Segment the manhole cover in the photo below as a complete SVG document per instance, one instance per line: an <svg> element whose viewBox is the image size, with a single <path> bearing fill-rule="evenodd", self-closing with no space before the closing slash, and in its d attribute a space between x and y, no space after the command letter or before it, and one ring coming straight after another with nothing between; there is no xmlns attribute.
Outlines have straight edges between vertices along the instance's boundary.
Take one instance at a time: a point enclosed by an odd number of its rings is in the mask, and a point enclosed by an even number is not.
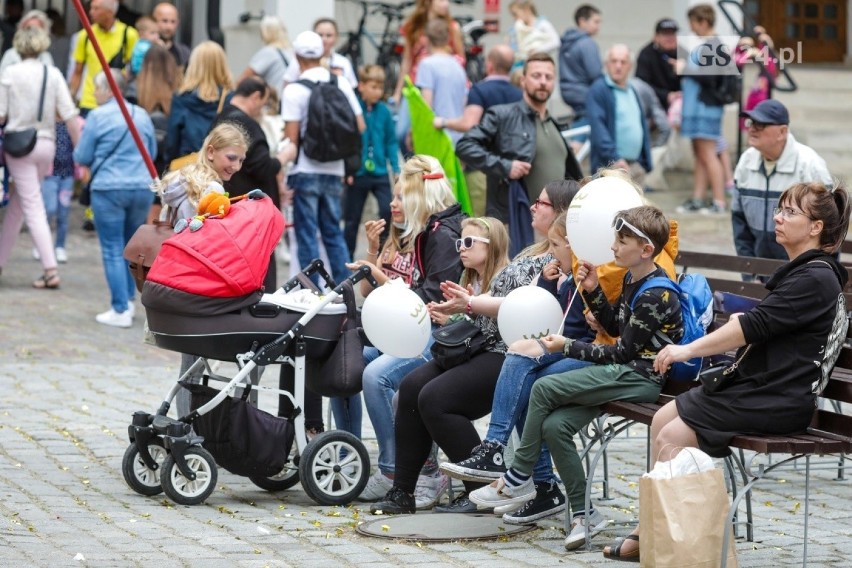
<svg viewBox="0 0 852 568"><path fill-rule="evenodd" d="M537 525L511 525L503 523L501 517L485 514L422 513L411 515L382 516L361 524L356 528L357 532L366 536L402 540L411 540L435 542L443 542L461 540L490 540L505 536L513 536L532 530Z"/></svg>

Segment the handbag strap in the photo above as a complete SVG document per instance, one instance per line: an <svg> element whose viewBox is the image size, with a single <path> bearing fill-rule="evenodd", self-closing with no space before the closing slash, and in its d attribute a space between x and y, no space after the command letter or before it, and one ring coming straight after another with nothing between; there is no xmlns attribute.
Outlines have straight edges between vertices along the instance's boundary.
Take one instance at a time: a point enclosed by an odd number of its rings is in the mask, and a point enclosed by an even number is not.
<svg viewBox="0 0 852 568"><path fill-rule="evenodd" d="M742 353L736 360L729 368L731 372L737 369L740 364L746 356L750 350L753 344L748 344Z"/></svg>
<svg viewBox="0 0 852 568"><path fill-rule="evenodd" d="M354 289L352 282L347 279L342 284L342 296L347 309L347 319L343 329L351 329L352 327L356 327L357 317L357 305L356 305Z"/></svg>
<svg viewBox="0 0 852 568"><path fill-rule="evenodd" d="M37 120L37 123L41 123L43 115L43 111L46 92L47 79L48 75L48 69L46 65L44 65L44 70L40 96L39 108Z"/></svg>
<svg viewBox="0 0 852 568"><path fill-rule="evenodd" d="M95 177L97 173L101 168L115 153L121 145L124 140L128 134L130 129L125 129L121 137L118 142L110 151L104 159L94 168L92 170L89 177L89 186L90 186ZM131 117L132 119L135 110L131 107Z"/></svg>

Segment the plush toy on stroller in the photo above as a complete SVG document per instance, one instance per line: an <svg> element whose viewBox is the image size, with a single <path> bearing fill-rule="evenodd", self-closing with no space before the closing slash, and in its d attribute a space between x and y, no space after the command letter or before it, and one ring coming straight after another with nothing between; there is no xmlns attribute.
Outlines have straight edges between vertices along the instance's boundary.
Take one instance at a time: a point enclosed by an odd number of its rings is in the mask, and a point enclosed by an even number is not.
<svg viewBox="0 0 852 568"><path fill-rule="evenodd" d="M327 431L307 442L302 411L306 386L325 396L349 395L360 390L360 373L329 372L329 368L349 368L338 361L347 353L361 357L353 285L364 278L372 279L368 268L359 270L337 287L318 259L273 294L263 294L261 288L269 258L283 231L283 220L268 198L236 202L226 217L208 220L200 230L177 233L165 241L148 274L142 294L150 331L158 347L197 356L197 361L170 390L156 412L135 411L129 430L130 443L122 463L123 476L133 491L150 496L163 492L176 503L190 505L204 502L217 486L217 465L249 479L259 487L273 491L284 490L300 482L313 501L326 505L345 504L355 499L366 485L370 472L369 456L361 441L345 431ZM292 366L295 377L294 393L258 384L258 367L272 364ZM288 401L292 411L281 417L266 413L249 402L252 391L271 392ZM176 395L184 387L192 393L192 412L176 419L166 416ZM235 362L239 370L232 378L215 373L208 360ZM331 291L323 296L310 279L315 273L322 277ZM186 379L204 371L202 384L189 384ZM227 383L219 390L208 385L213 380Z"/></svg>

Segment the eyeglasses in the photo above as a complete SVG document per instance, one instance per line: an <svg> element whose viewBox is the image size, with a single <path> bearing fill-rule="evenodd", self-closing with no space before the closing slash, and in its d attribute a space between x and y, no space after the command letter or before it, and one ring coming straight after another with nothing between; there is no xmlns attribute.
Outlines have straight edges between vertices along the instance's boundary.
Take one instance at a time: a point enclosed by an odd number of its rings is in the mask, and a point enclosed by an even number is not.
<svg viewBox="0 0 852 568"><path fill-rule="evenodd" d="M649 237L644 233L640 230L622 218L620 216L614 220L613 225L616 232L620 232L625 226L637 236L645 240L653 247L653 243Z"/></svg>
<svg viewBox="0 0 852 568"><path fill-rule="evenodd" d="M783 219L788 220L793 218L798 215L803 216L811 220L815 220L805 213L794 209L791 207L775 207L773 210L773 216L777 216L780 215Z"/></svg>
<svg viewBox="0 0 852 568"><path fill-rule="evenodd" d="M540 199L536 199L533 204L536 207L542 206L553 207L553 203L545 201Z"/></svg>
<svg viewBox="0 0 852 568"><path fill-rule="evenodd" d="M746 117L744 124L747 129L753 129L757 131L762 131L768 126L772 126L771 124L754 121L754 120Z"/></svg>
<svg viewBox="0 0 852 568"><path fill-rule="evenodd" d="M490 239L482 237L474 236L469 236L460 238L455 241L456 251L460 253L462 249L471 249L476 241L482 242L487 244L490 243Z"/></svg>

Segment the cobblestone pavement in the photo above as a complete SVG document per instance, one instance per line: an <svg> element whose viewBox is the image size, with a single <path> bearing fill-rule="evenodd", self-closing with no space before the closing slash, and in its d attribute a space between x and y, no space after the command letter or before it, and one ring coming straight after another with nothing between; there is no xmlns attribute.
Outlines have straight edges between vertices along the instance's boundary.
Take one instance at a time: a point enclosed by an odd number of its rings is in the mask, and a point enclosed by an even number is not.
<svg viewBox="0 0 852 568"><path fill-rule="evenodd" d="M79 211L75 210L68 246L70 261L61 267L62 287L56 291L38 291L29 286L41 269L32 259L30 237L24 233L0 280L0 486L0 566L195 566L212 567L445 565L452 566L594 566L606 563L599 550L615 535L625 533L638 516L638 477L644 467L645 431L642 427L612 443L609 464L612 499L597 504L613 524L593 541L594 550L565 553L561 518L541 521L538 529L509 540L434 544L401 542L362 537L353 528L369 515L367 506L317 507L298 486L279 494L265 493L243 478L221 471L217 489L203 506L176 506L163 496L143 497L130 490L122 479L121 460L128 443L126 428L133 410L153 410L175 379L180 356L142 344L142 318L137 317L131 330L109 328L95 323L93 315L108 308L108 294L102 272L96 237L80 230ZM794 565L801 562L804 476L788 468L759 487L755 495L756 543L738 542L740 566ZM810 542L810 566L848 566L852 545L848 539L850 481L834 481L835 472L824 470L813 473ZM728 218L693 216L680 225L683 247L732 251ZM680 192L650 194L669 212L686 196ZM365 441L374 459L377 451L374 439ZM366 439L373 433L365 423Z"/></svg>

